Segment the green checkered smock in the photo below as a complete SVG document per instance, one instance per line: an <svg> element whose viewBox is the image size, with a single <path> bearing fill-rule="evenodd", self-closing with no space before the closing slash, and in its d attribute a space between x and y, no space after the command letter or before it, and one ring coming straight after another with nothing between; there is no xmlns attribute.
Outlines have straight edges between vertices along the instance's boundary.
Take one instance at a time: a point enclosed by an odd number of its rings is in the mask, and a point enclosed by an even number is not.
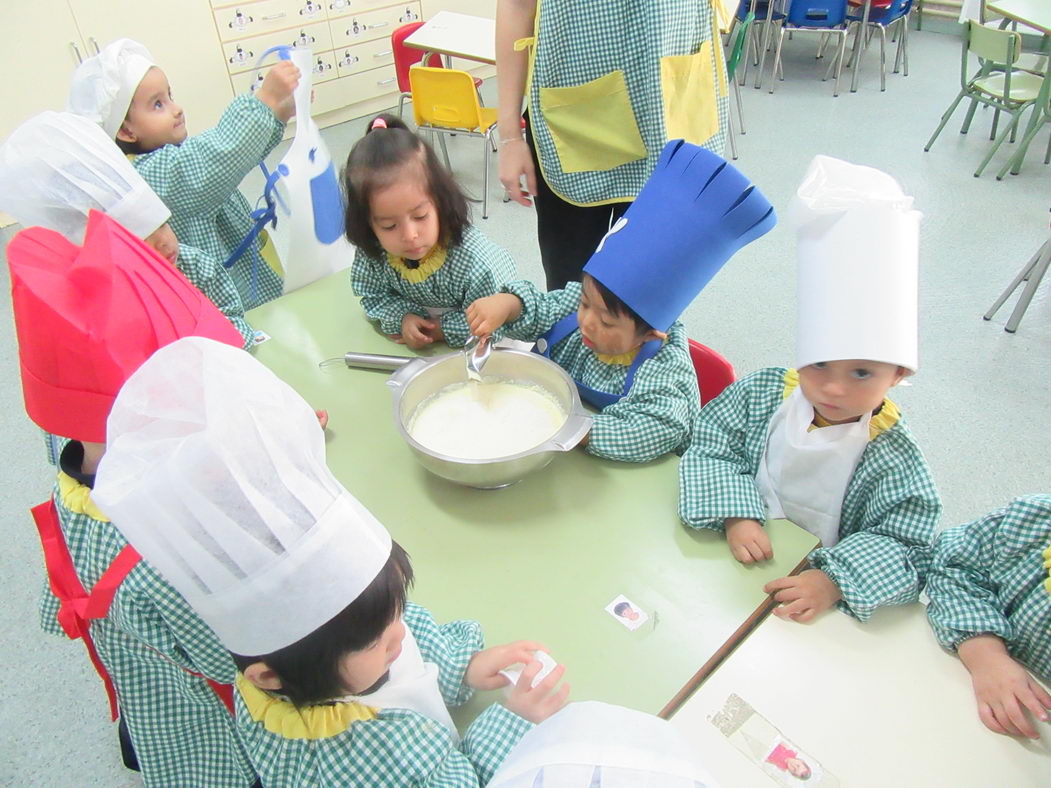
<svg viewBox="0 0 1051 788"><path fill-rule="evenodd" d="M492 705L471 724L458 747L446 727L412 710L380 709L375 719L353 722L343 731L327 738L288 738L266 729L264 723L253 720L239 693L236 697L238 728L266 788L301 788L305 786L339 786L343 788L399 788L406 785L433 788L477 788L487 783L508 752L533 725L498 704ZM468 661L483 645L478 622L458 621L439 626L427 610L410 602L404 610L404 619L415 638L425 661L435 663L439 670L439 687L447 706L464 704L472 692L463 682Z"/></svg>
<svg viewBox="0 0 1051 788"><path fill-rule="evenodd" d="M552 191L570 204L589 205L633 200L653 170L666 141L684 136L682 129L666 125L665 101L698 115L709 110L714 117L711 136L701 138L686 133L687 140L721 155L725 146L728 106L725 85L725 66L709 0L595 0L585 3L568 0L538 0L534 43L530 59L531 68L526 101L541 171ZM561 152L570 149L593 155L597 135L613 135L607 151L614 159L590 164L567 162ZM585 95L586 87L622 74L626 90ZM630 104L624 116L606 116L610 106L626 99ZM542 92L552 88L558 93L545 113ZM634 148L640 137L645 151L626 153L621 164L616 152ZM662 76L662 63L678 72ZM633 123L638 128L638 137L628 134ZM698 56L686 66L688 55Z"/></svg>
<svg viewBox="0 0 1051 788"><path fill-rule="evenodd" d="M358 248L351 270L352 286L370 320L378 321L382 332L388 335L400 334L403 317L410 312L427 318L426 307L451 309L439 318L446 343L453 347L463 346L470 335L464 310L476 299L497 293L501 285L516 277L515 265L510 253L492 242L473 225L464 229L461 243L446 250L445 262L422 282L414 283L406 279L398 269L388 263L386 252L382 258L374 258Z"/></svg>
<svg viewBox="0 0 1051 788"><path fill-rule="evenodd" d="M285 128L267 106L253 96L241 95L233 100L213 129L188 138L180 145L168 145L134 158L133 163L138 172L172 212L170 223L179 241L198 248L222 264L253 227L249 205L238 189L242 180L281 140ZM258 239L232 267L229 272L247 310L282 295L282 280L259 255L260 243ZM253 268L257 280L253 289Z"/></svg>
<svg viewBox="0 0 1051 788"><path fill-rule="evenodd" d="M921 590L929 560L929 551L942 505L924 456L901 418L869 442L848 485L841 512L840 540L834 547L817 549L809 555L810 564L826 573L843 592L840 608L864 622L879 606L914 602ZM786 367L771 367L758 370L730 385L720 396L703 406L695 425L693 439L680 464L679 516L691 527L723 530L726 517L766 520L765 502L754 480L765 448L768 423L784 399Z"/></svg>
<svg viewBox="0 0 1051 788"><path fill-rule="evenodd" d="M251 348L254 343L253 330L245 318L242 300L229 272L218 262L199 249L180 243L177 265L179 269L193 285L199 289L231 322L243 337L245 349Z"/></svg>
<svg viewBox="0 0 1051 788"><path fill-rule="evenodd" d="M945 530L936 541L927 589L930 599L927 614L934 633L944 647L954 651L964 640L979 634L994 634L1002 639L1011 655L1045 681L1051 681L1051 584L1047 585L1051 554L1051 494L1018 497L1008 505L973 522Z"/></svg>
<svg viewBox="0 0 1051 788"><path fill-rule="evenodd" d="M140 560L116 592L108 617L91 622L90 631L95 647L114 684L121 713L129 729L146 787L199 786L236 787L251 786L257 777L238 738L233 717L203 678L188 673L185 668L224 683L233 683L237 670L227 651L186 602L151 566ZM56 485L55 501L63 533L80 581L89 592L127 542L112 523L91 517L72 497L65 504ZM42 625L47 632L63 634L56 618L59 604L47 589L41 605ZM105 695L100 686L94 699L103 713Z"/></svg>
<svg viewBox="0 0 1051 788"><path fill-rule="evenodd" d="M696 373L689 356L685 328L677 321L668 331L668 340L657 354L640 365L630 390L620 401L608 406L595 416L586 450L591 454L608 459L631 462L647 462L670 452L682 452L689 443L691 427L700 405ZM504 336L533 342L543 335L558 321L578 309L582 286L577 282L569 282L564 290L542 293L531 282L521 281L504 286L504 291L518 296L523 305L521 316L504 327ZM578 328L551 349L551 357L576 381L590 388L613 394L623 393L629 366L602 362L595 352L584 345Z"/></svg>

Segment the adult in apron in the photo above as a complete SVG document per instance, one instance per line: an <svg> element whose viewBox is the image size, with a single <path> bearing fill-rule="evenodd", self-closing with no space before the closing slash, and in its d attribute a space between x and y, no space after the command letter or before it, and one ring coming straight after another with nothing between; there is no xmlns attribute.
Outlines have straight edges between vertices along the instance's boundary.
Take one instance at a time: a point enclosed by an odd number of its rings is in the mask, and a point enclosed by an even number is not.
<svg viewBox="0 0 1051 788"><path fill-rule="evenodd" d="M533 3L500 1L497 10L497 67L499 91L500 179L512 198L526 206L532 193L537 211L539 243L549 289L560 289L568 281L579 281L580 271L602 236L631 203L651 173L667 140L680 138L721 154L725 142L727 82L716 22L708 0L684 4L675 0L604 0L584 6L567 0L537 0ZM527 109L527 125L523 130L520 113L524 96ZM521 190L520 179L525 177L527 192Z"/></svg>
<svg viewBox="0 0 1051 788"><path fill-rule="evenodd" d="M187 701L173 685L151 686L146 677L182 671L203 680L200 674L152 647L145 635L109 620L99 627L92 623L107 618L123 583L139 564L139 554L115 534L90 499L92 475L83 473L80 459L71 459L83 440L104 447L108 411L122 383L157 347L195 331L240 348L242 340L234 326L168 262L107 216L94 212L88 217L83 249L44 227L21 231L8 246L13 303L26 408L32 420L49 432L69 438L54 498L32 510L41 541L51 594L43 604L69 638L83 640L91 661L105 686L112 718L126 721L147 786L207 780L229 785L250 785L255 779L234 736L231 720L215 718L216 705ZM205 758L177 734L189 727L156 713L156 703L168 700L195 723L196 734L213 742ZM208 682L225 705L224 715L232 710L232 686ZM189 655L196 650L171 631L167 636ZM126 665L145 658L137 673Z"/></svg>

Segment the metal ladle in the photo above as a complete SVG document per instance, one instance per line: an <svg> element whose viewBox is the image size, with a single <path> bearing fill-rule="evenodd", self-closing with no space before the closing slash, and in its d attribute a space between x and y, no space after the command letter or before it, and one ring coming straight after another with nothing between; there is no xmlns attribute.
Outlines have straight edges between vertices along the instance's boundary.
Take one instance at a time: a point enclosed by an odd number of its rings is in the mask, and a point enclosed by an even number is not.
<svg viewBox="0 0 1051 788"><path fill-rule="evenodd" d="M482 370L492 351L491 336L480 337L471 336L463 347L467 378L478 383L482 383Z"/></svg>

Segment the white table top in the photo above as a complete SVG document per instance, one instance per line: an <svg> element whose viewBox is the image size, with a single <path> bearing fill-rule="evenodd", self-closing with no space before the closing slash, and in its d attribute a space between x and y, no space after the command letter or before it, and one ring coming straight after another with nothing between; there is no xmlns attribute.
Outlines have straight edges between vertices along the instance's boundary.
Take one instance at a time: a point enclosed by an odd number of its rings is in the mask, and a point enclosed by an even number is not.
<svg viewBox="0 0 1051 788"><path fill-rule="evenodd" d="M455 56L495 65L495 21L492 19L447 11L440 11L403 41L407 46L431 52Z"/></svg>
<svg viewBox="0 0 1051 788"><path fill-rule="evenodd" d="M941 650L930 631L921 604L881 610L866 625L834 610L808 626L768 617L673 716L672 721L698 746L706 767L723 786L773 786L760 767L746 758L709 720L732 693L741 697L802 751L808 753L845 788L868 786L1009 786L1017 788L1051 785L1051 724L1042 724L1042 741L1029 742L994 734L980 723L968 674L957 658Z"/></svg>
<svg viewBox="0 0 1051 788"><path fill-rule="evenodd" d="M986 5L987 13L996 14L1020 22L1040 31L1047 35L1051 35L1051 4L1046 0L989 0Z"/></svg>

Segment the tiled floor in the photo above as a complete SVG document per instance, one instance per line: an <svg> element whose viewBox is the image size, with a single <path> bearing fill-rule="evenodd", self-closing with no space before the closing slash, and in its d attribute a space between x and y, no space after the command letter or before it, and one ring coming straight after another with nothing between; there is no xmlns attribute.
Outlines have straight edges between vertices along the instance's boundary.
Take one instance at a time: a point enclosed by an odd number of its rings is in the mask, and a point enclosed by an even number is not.
<svg viewBox="0 0 1051 788"><path fill-rule="evenodd" d="M958 89L959 42L950 35L915 31L911 38L911 76L888 75L887 92L879 93L876 51L865 58L859 92L833 99L831 84L819 82L825 66L813 60L813 37L785 42L785 78L774 95L744 88L747 135L739 138L739 165L782 210L813 155L823 153L878 167L898 177L923 213L921 261L921 372L896 395L927 454L944 497L946 526L970 519L1019 494L1050 490L1047 442L1051 436L1051 314L1045 282L1015 336L1002 331L1010 304L991 323L980 320L983 312L1048 235L1051 171L1041 163L1047 131L1036 140L1021 174L998 184L993 175L1013 147L1007 145L980 180L971 175L987 148L989 113L979 112L970 135L958 135L962 109L928 154L922 146ZM140 780L120 767L115 731L106 720L104 694L79 645L43 635L36 624L36 604L42 578L38 543L26 509L46 497L54 471L44 464L41 434L24 418L9 302L2 299L0 394L9 459L0 484L6 548L0 555L2 585L0 659L8 692L0 709L0 784L46 786L134 786ZM684 315L690 334L726 354L742 374L763 365L792 363L794 324L794 249L791 231L783 224L735 257ZM515 204L501 204L494 178L489 218L478 225L513 253L524 276L541 281L532 212ZM457 137L449 145L457 175L475 195L481 188L481 142ZM326 131L334 157L341 161L365 125L361 120ZM880 297L880 280L872 278L872 298ZM253 193L257 179L249 179L245 192Z"/></svg>

